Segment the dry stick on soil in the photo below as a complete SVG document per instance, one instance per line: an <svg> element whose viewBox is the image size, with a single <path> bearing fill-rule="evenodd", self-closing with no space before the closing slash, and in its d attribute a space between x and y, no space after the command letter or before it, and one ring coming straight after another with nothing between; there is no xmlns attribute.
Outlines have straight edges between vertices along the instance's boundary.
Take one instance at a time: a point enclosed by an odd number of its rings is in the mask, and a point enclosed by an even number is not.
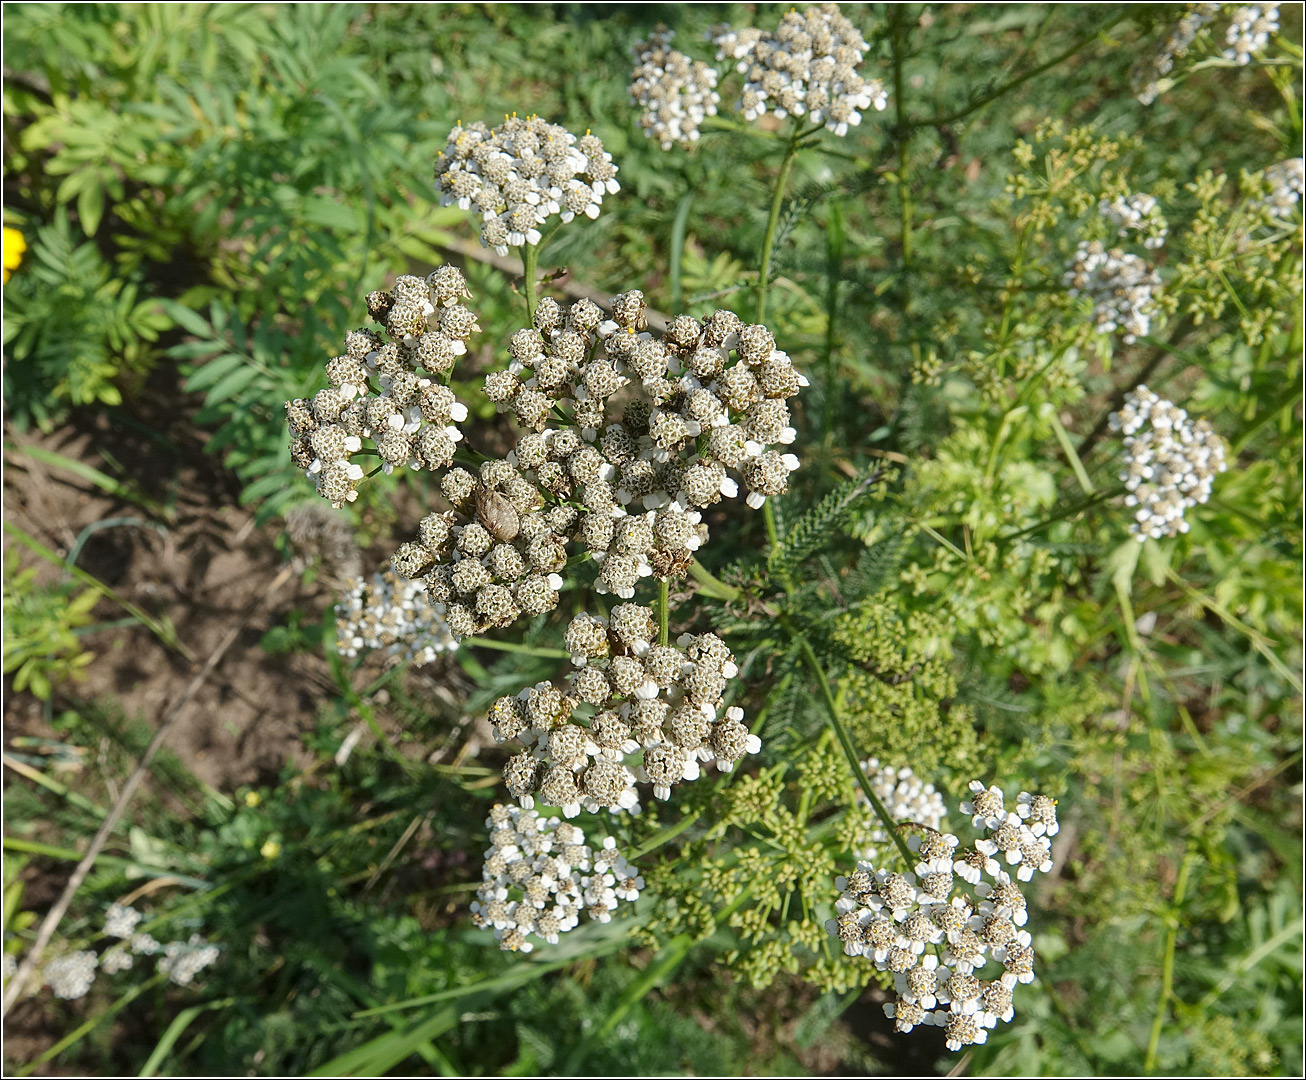
<svg viewBox="0 0 1306 1080"><path fill-rule="evenodd" d="M76 892L84 880L144 776L154 755L185 708L195 696L255 613L291 576L294 568L286 566L263 592L251 602L165 717L73 873L59 898L43 920L35 943L6 987L0 1013L5 1015L24 989Z"/></svg>

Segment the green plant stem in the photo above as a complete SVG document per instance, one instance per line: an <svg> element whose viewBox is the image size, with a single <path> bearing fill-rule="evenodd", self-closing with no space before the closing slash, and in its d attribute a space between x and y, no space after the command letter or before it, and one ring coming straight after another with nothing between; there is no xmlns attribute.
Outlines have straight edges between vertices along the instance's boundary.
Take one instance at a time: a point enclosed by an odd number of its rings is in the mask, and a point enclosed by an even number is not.
<svg viewBox="0 0 1306 1080"><path fill-rule="evenodd" d="M659 624L659 644L663 646L667 645L669 641L669 578L659 578L658 589L658 599L657 603Z"/></svg>
<svg viewBox="0 0 1306 1080"><path fill-rule="evenodd" d="M911 120L908 126L912 128L936 127L953 123L968 116L1039 75L1059 65L1093 43L1104 33L1130 15L1126 9L1100 25L1093 33L1082 38L1068 49L1047 61L1011 79L960 109L950 113Z"/></svg>
<svg viewBox="0 0 1306 1080"><path fill-rule="evenodd" d="M999 539L1005 542L1016 540L1035 533L1060 521L1068 519L1078 513L1123 493L1123 489L1114 489L1097 493L1091 497L1074 504L1052 516L1022 530L1001 536Z"/></svg>
<svg viewBox="0 0 1306 1080"><path fill-rule="evenodd" d="M741 590L723 582L704 567L698 560L694 559L690 565L690 574L700 585L699 592L704 595L727 602L737 601L742 595Z"/></svg>
<svg viewBox="0 0 1306 1080"><path fill-rule="evenodd" d="M766 313L771 264L780 211L800 136L795 132L788 141L785 154L776 180L759 262L759 274L754 322L763 323Z"/></svg>
<svg viewBox="0 0 1306 1080"><path fill-rule="evenodd" d="M1155 1071L1157 1050L1172 992L1175 954L1179 924L1179 909L1184 900L1194 855L1189 854L1184 857L1180 864L1170 913L1166 916L1167 928L1162 957L1162 983L1145 1056L1144 1071L1149 1074Z"/></svg>
<svg viewBox="0 0 1306 1080"><path fill-rule="evenodd" d="M867 798L873 812L878 817L909 868L917 861L899 833L898 825L872 787L861 765L860 758L840 715L830 687L829 680L807 639L796 630L787 618L782 617L780 622L798 643L806 665L820 687L822 700L830 719L832 729L844 752L857 783Z"/></svg>
<svg viewBox="0 0 1306 1080"><path fill-rule="evenodd" d="M472 646L551 659L566 659L571 656L565 649L531 646L513 642L496 640L473 636L461 638L461 644L465 646Z"/></svg>
<svg viewBox="0 0 1306 1080"><path fill-rule="evenodd" d="M526 298L528 321L533 323L534 312L538 303L537 264L540 245L526 244L522 250L524 294Z"/></svg>

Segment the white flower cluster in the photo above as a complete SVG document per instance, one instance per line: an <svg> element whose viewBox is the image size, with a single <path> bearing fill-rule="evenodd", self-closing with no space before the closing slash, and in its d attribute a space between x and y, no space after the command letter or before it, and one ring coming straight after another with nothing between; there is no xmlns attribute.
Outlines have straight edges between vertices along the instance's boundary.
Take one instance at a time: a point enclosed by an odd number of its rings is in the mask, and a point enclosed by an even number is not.
<svg viewBox="0 0 1306 1080"><path fill-rule="evenodd" d="M541 493L508 460L496 459L481 464L478 478L460 467L448 471L441 481L441 491L453 510L428 515L419 522L417 541L403 544L392 556L392 567L402 578L421 578L433 603L440 605L450 633L457 638L508 625L524 615L538 615L556 608L563 580L559 573L566 565L566 547L578 512L566 505L545 506Z"/></svg>
<svg viewBox="0 0 1306 1080"><path fill-rule="evenodd" d="M585 299L564 309L549 297L539 301L531 328L519 330L510 341L511 366L486 376L485 392L502 412L512 412L526 431L508 457L483 462L478 477L459 467L446 472L440 488L453 510L422 519L416 541L402 545L391 561L397 574L423 580L456 637L510 624L523 615L540 614L556 606L569 544L583 545L600 569L595 590L629 600L642 577L684 575L708 534L700 511L740 492L731 470L741 476L752 509L786 490L799 458L778 450L796 438L787 403L807 383L764 326L744 324L732 311L718 311L701 321L685 315L672 320L660 341L647 334L643 293L632 291L613 298L613 319ZM625 402L619 413L614 404L619 393Z"/></svg>
<svg viewBox="0 0 1306 1080"><path fill-rule="evenodd" d="M142 919L142 914L131 907L113 903L106 911L103 931L105 935L122 939L132 938L136 927Z"/></svg>
<svg viewBox="0 0 1306 1080"><path fill-rule="evenodd" d="M1230 25L1226 31L1226 47L1222 54L1224 58L1242 66L1250 63L1253 55L1267 45L1271 34L1279 31L1279 3L1249 5L1240 7L1233 13Z"/></svg>
<svg viewBox="0 0 1306 1080"><path fill-rule="evenodd" d="M534 946L528 935L552 944L578 924L582 910L593 920L607 924L622 901L635 902L645 881L618 851L615 840L609 836L597 849L587 844L582 829L558 819L542 819L536 810L496 804L487 820L492 845L485 855L482 884L471 907L473 922L481 928L493 928L502 950L530 952Z"/></svg>
<svg viewBox="0 0 1306 1080"><path fill-rule="evenodd" d="M1209 500L1214 476L1226 469L1224 443L1205 420L1191 421L1187 412L1141 385L1128 394L1120 411L1110 414L1110 428L1123 434L1124 449L1119 477L1129 490L1125 505L1137 508L1129 531L1140 541L1170 537L1189 530L1184 516L1186 509Z"/></svg>
<svg viewBox="0 0 1306 1080"><path fill-rule="evenodd" d="M44 984L51 987L56 997L70 999L83 998L95 981L97 969L110 975L132 969L135 955L148 956L163 950L166 956L158 961L158 969L178 985L188 985L198 972L215 961L219 955L219 947L210 945L197 935L192 935L188 942L175 941L163 946L149 934L135 931L143 916L132 907L113 903L106 910L103 932L105 936L122 940L99 955L92 951L80 951L58 957L45 965L42 975Z"/></svg>
<svg viewBox="0 0 1306 1080"><path fill-rule="evenodd" d="M1219 13L1221 5L1217 3L1190 3L1182 16L1153 53L1138 60L1131 70L1130 76L1134 94L1143 105L1150 105L1170 83L1165 77L1173 70L1174 59L1185 55L1201 29Z"/></svg>
<svg viewBox="0 0 1306 1080"><path fill-rule="evenodd" d="M1093 301L1092 319L1099 334L1110 334L1123 329L1122 340L1129 345L1149 332L1151 315L1156 311L1155 295L1163 283L1154 268L1139 256L1116 249L1108 249L1098 241L1081 241L1063 279L1072 297L1087 296Z"/></svg>
<svg viewBox="0 0 1306 1080"><path fill-rule="evenodd" d="M354 658L362 649L384 649L387 653L419 666L431 663L441 652L458 648L458 642L452 637L440 607L430 600L422 583L401 578L391 570L374 573L369 580L357 579L334 608L339 654Z"/></svg>
<svg viewBox="0 0 1306 1080"><path fill-rule="evenodd" d="M862 109L884 110L888 95L879 79L865 79L856 71L869 47L853 24L841 13L836 3L814 5L801 12L790 9L773 32L748 28L736 31L727 26L714 27L708 34L717 48L717 60L735 60L737 69L747 77L738 108L749 122L769 112L780 118L806 116L811 123L822 124L835 135L844 136L850 126L860 125Z"/></svg>
<svg viewBox="0 0 1306 1080"><path fill-rule="evenodd" d="M157 967L160 972L165 973L174 984L182 986L189 985L197 974L218 959L220 952L218 947L210 944L200 935L193 933L186 942L178 941L171 942L164 946L165 955L157 962Z"/></svg>
<svg viewBox="0 0 1306 1080"><path fill-rule="evenodd" d="M1167 223L1154 197L1148 194L1137 193L1127 196L1118 196L1112 200L1102 199L1099 204L1099 212L1116 227L1121 238L1137 233L1146 249L1158 249L1164 245L1168 231Z"/></svg>
<svg viewBox="0 0 1306 1080"><path fill-rule="evenodd" d="M366 328L346 334L345 354L327 362L328 385L308 400L298 398L285 404L292 440L290 448L292 462L316 482L318 492L337 508L357 498L356 485L365 472L354 456L363 453L376 454L385 473L401 468L440 470L451 464L462 434L456 425L467 418L466 406L456 401L453 392L434 378L447 375L473 333L479 331L475 315L460 303L470 295L460 270L446 264L424 278L406 274L397 278L392 292L372 292L367 299L370 316L384 327L388 338ZM364 451L363 439L370 439L376 449Z"/></svg>
<svg viewBox="0 0 1306 1080"><path fill-rule="evenodd" d="M928 829L908 841L920 860L911 873L900 874L861 860L852 876L835 880L841 895L826 929L841 940L846 955L863 957L881 971L892 971L898 998L884 1007L898 1031L907 1032L917 1025L943 1026L949 1049L986 1041L988 1030L1013 1018L1013 988L1034 978L1034 955L1031 936L1024 928L1028 918L1026 898L1001 863L1014 868L1020 882L1052 868L1050 837L1057 833L1056 802L1049 797L1021 792L1014 812L1006 812L1002 790L971 781L971 798L959 806L986 835L961 852L959 837Z"/></svg>
<svg viewBox="0 0 1306 1080"><path fill-rule="evenodd" d="M860 762L873 789L895 821L912 823L931 830L942 829L946 813L946 805L941 795L932 784L924 782L911 768L905 766L898 768L881 764L875 757ZM871 814L868 800L858 788L854 797L873 823L869 845L861 851L860 858L874 862L892 841L877 816Z"/></svg>
<svg viewBox="0 0 1306 1080"><path fill-rule="evenodd" d="M480 237L482 245L507 256L509 248L541 243L540 227L554 214L567 223L578 215L597 218L604 194L620 191L616 167L599 138L589 133L580 139L565 129L534 116L524 119L512 116L492 130L482 123L454 126L434 168L441 205L479 211L482 221Z"/></svg>
<svg viewBox="0 0 1306 1080"><path fill-rule="evenodd" d="M1262 208L1269 217L1280 222L1290 222L1306 188L1306 171L1302 157L1281 161L1265 169L1264 178L1270 189L1261 201Z"/></svg>
<svg viewBox="0 0 1306 1080"><path fill-rule="evenodd" d="M43 970L43 983L51 988L55 996L62 999L77 999L86 995L94 981L99 959L95 952L87 950L74 952L57 958L46 964Z"/></svg>
<svg viewBox="0 0 1306 1080"><path fill-rule="evenodd" d="M488 715L498 742L516 739L528 748L507 761L503 776L510 793L529 809L537 797L572 818L583 809L634 810L638 804L637 781L652 785L654 797L666 800L677 783L698 779L701 766L714 762L719 771L729 771L744 755L760 751L760 740L743 725L743 709L724 706L723 693L739 670L728 647L715 634L681 635L674 646L655 644L658 626L651 608L631 603L617 605L607 620L581 612L570 622L563 639L577 669L566 692L547 681L495 701ZM583 727L573 716L582 704L595 710ZM638 752L642 758L632 769L625 759Z"/></svg>
<svg viewBox="0 0 1306 1080"><path fill-rule="evenodd" d="M705 117L716 115L720 98L715 89L718 77L717 70L669 47L675 33L660 26L649 35L648 40L638 43L633 50L639 62L633 72L629 90L632 102L641 108L640 124L647 136L656 139L665 151L674 145L691 147L700 137L699 127Z"/></svg>

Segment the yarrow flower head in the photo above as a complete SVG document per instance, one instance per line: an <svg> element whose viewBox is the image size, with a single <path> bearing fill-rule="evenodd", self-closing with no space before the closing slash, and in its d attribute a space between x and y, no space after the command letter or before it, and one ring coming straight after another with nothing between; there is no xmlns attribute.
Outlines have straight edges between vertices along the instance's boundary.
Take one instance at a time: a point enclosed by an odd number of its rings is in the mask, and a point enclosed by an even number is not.
<svg viewBox="0 0 1306 1080"><path fill-rule="evenodd" d="M1191 3L1186 6L1184 13L1153 52L1140 58L1131 69L1130 76L1134 94L1143 105L1150 105L1172 82L1166 78L1173 69L1175 58L1184 57L1202 29L1220 12L1221 3Z"/></svg>
<svg viewBox="0 0 1306 1080"><path fill-rule="evenodd" d="M1110 414L1110 427L1124 435L1120 477L1129 492L1124 503L1136 510L1129 531L1140 541L1170 537L1189 530L1184 511L1209 500L1215 475L1226 470L1224 443L1205 420L1191 421L1187 412L1141 385L1128 394L1120 411Z"/></svg>
<svg viewBox="0 0 1306 1080"><path fill-rule="evenodd" d="M826 929L841 941L844 953L893 974L897 998L884 1006L898 1031L906 1032L919 1025L944 1027L950 1050L986 1041L988 1031L1014 1017L1013 989L1034 979L1032 936L1023 928L1028 920L1027 902L1017 882L1052 869L1049 837L1057 832L1055 799L1023 792L1017 798L1018 812L1004 814L1002 789L971 781L971 797L959 806L985 832L970 849L961 849L960 837L932 828L919 829L909 843L919 860L910 873L899 873L862 859L850 876L835 879L840 895ZM1015 880L1002 866L997 856L1017 871Z"/></svg>
<svg viewBox="0 0 1306 1080"><path fill-rule="evenodd" d="M131 907L115 903L110 905L106 911L104 926L104 932L107 936L125 939L131 938L143 915Z"/></svg>
<svg viewBox="0 0 1306 1080"><path fill-rule="evenodd" d="M94 982L99 959L95 952L87 950L74 952L47 963L43 971L43 983L50 987L56 997L69 1000L84 997Z"/></svg>
<svg viewBox="0 0 1306 1080"><path fill-rule="evenodd" d="M932 831L942 828L947 807L942 796L933 785L922 780L910 767L904 766L897 768L880 763L875 757L860 763L873 789L895 821L914 823ZM892 841L877 817L872 814L865 796L858 788L855 793L856 800L871 820L872 828L869 846L861 852L861 858L874 862Z"/></svg>
<svg viewBox="0 0 1306 1080"><path fill-rule="evenodd" d="M364 468L355 458L364 451L363 440L370 441L385 473L401 468L439 470L450 466L462 434L457 425L467 418L467 409L438 378L447 375L479 325L461 300L470 296L460 270L444 265L425 278L405 274L397 278L392 292L372 292L367 299L370 316L385 329L383 335L366 328L347 334L344 354L327 362L328 385L310 398L286 402L292 462L315 481L318 493L338 508L355 500Z"/></svg>
<svg viewBox="0 0 1306 1080"><path fill-rule="evenodd" d="M520 742L526 749L509 760L503 772L507 787L525 808L533 806L537 797L570 817L585 811L634 809L638 805L637 781L652 785L655 798L667 799L675 785L698 778L701 766L714 763L720 771L729 771L744 755L760 751L760 740L744 726L742 709L723 705L724 688L739 672L729 648L714 633L680 635L675 646L656 644L657 622L651 608L631 603L617 605L607 620L581 612L570 623L563 638L576 668L566 692L547 681L496 701L488 714L496 740ZM583 704L595 710L583 725L574 714ZM625 761L633 753L641 757L633 769Z"/></svg>
<svg viewBox="0 0 1306 1080"><path fill-rule="evenodd" d="M1123 238L1137 233L1145 248L1156 249L1163 246L1168 232L1168 227L1155 198L1149 194L1138 193L1127 196L1119 196L1110 200L1103 198L1099 204L1100 214L1118 228L1118 235Z"/></svg>
<svg viewBox="0 0 1306 1080"><path fill-rule="evenodd" d="M1155 296L1163 283L1154 268L1140 257L1119 249L1107 249L1099 241L1081 241L1063 279L1072 297L1087 296L1093 303L1091 319L1098 334L1110 334L1123 330L1122 340L1129 345L1149 333L1151 316L1157 309Z"/></svg>
<svg viewBox="0 0 1306 1080"><path fill-rule="evenodd" d="M218 947L209 943L200 935L193 933L186 942L176 941L168 943L164 948L165 956L158 961L157 967L160 972L165 973L174 984L182 986L189 985L197 974L218 959L220 952Z"/></svg>
<svg viewBox="0 0 1306 1080"><path fill-rule="evenodd" d="M641 108L640 124L648 137L656 139L665 151L676 145L691 147L700 137L700 125L705 117L716 115L720 98L716 90L718 70L669 47L675 32L659 26L647 40L636 44L633 50L639 62L633 72L629 90L632 102Z"/></svg>
<svg viewBox="0 0 1306 1080"><path fill-rule="evenodd" d="M422 582L403 579L389 569L372 574L370 580L356 579L335 607L336 633L341 656L354 657L363 649L383 649L389 654L419 666L430 663L441 653L458 647L443 616L441 607L430 600Z"/></svg>
<svg viewBox="0 0 1306 1080"><path fill-rule="evenodd" d="M505 256L510 248L541 243L541 227L556 215L564 224L578 215L597 218L604 195L618 192L617 168L598 137L588 133L579 139L566 129L535 116L524 119L512 115L493 130L482 123L455 126L435 164L436 187L443 207L452 205L481 214L481 244Z"/></svg>
<svg viewBox="0 0 1306 1080"><path fill-rule="evenodd" d="M807 384L765 326L744 324L732 311L718 311L702 321L685 315L672 320L659 341L647 332L643 293L632 291L612 298L610 319L592 301L582 300L565 309L547 296L537 305L532 324L511 336L509 367L486 376L485 393L501 412L511 412L525 431L508 456L484 461L475 475L459 466L446 472L440 486L451 510L430 515L419 524L418 537L395 552L391 565L402 577L422 578L456 637L554 609L570 545L584 547L599 570L595 591L630 600L641 578L683 576L709 535L701 511L740 492L739 475L751 508L785 491L799 458L783 449L796 438L787 401Z"/></svg>
<svg viewBox="0 0 1306 1080"><path fill-rule="evenodd" d="M1226 47L1222 53L1223 57L1241 66L1248 65L1255 53L1259 52L1268 44L1270 35L1279 30L1279 3L1269 3L1243 6L1235 10L1225 36Z"/></svg>
<svg viewBox="0 0 1306 1080"><path fill-rule="evenodd" d="M1277 163L1264 170L1264 179L1269 189L1259 204L1268 217L1277 222L1290 222L1306 187L1306 168L1301 156Z"/></svg>
<svg viewBox="0 0 1306 1080"><path fill-rule="evenodd" d="M471 907L473 923L482 928L492 928L502 950L529 952L535 947L530 938L556 945L560 935L578 926L582 912L592 920L608 923L621 904L637 900L645 880L618 850L615 840L609 837L598 846L589 845L581 828L559 819L541 818L536 810L496 804L486 821L492 843L485 856L481 886Z"/></svg>
<svg viewBox="0 0 1306 1080"><path fill-rule="evenodd" d="M717 48L717 60L735 60L737 70L747 78L737 107L747 120L755 120L769 111L779 118L804 117L840 136L861 122L862 111L871 108L881 112L887 105L887 93L879 79L864 79L857 69L869 47L855 26L841 13L837 4L827 3L787 12L774 32L748 28L736 31L728 26L714 27L708 34Z"/></svg>

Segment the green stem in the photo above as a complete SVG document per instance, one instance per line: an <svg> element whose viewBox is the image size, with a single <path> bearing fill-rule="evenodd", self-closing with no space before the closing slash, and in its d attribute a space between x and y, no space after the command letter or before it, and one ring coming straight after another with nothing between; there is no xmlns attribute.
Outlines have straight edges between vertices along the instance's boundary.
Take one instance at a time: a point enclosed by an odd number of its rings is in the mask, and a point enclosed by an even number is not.
<svg viewBox="0 0 1306 1080"><path fill-rule="evenodd" d="M867 799L874 814L878 817L895 844L908 867L914 865L916 859L900 835L898 825L872 787L863 768L857 751L841 718L829 684L828 678L806 637L799 634L787 618L781 617L781 624L797 640L805 662L821 689L822 700L830 718L832 729L842 748L855 778Z"/></svg>
<svg viewBox="0 0 1306 1080"><path fill-rule="evenodd" d="M473 636L461 638L461 644L465 646L473 646L551 659L566 659L570 657L570 653L563 649L530 646L513 642L496 640Z"/></svg>
<svg viewBox="0 0 1306 1080"><path fill-rule="evenodd" d="M669 578L659 578L658 585L658 599L657 604L659 624L659 644L663 646L667 645L669 641Z"/></svg>
<svg viewBox="0 0 1306 1080"><path fill-rule="evenodd" d="M700 585L699 592L708 597L728 602L737 601L742 595L741 590L723 582L704 567L698 560L694 559L690 565L690 574Z"/></svg>
<svg viewBox="0 0 1306 1080"><path fill-rule="evenodd" d="M528 321L533 322L534 313L538 303L537 264L540 245L526 244L522 250L524 291L527 305Z"/></svg>
<svg viewBox="0 0 1306 1080"><path fill-rule="evenodd" d="M1162 985L1154 1017L1144 1063L1144 1071L1149 1074L1155 1071L1157 1051L1168 1005L1172 995L1174 963L1179 923L1179 909L1184 900L1192 862L1196 856L1190 855L1185 856L1180 865L1171 911L1167 917L1168 926L1162 954Z"/></svg>
<svg viewBox="0 0 1306 1080"><path fill-rule="evenodd" d="M1051 517L1019 531L1001 536L1000 539L1005 542L1019 539L1038 532L1047 527L1060 521L1068 519L1078 513L1123 493L1123 489L1115 489L1098 493L1073 505Z"/></svg>
<svg viewBox="0 0 1306 1080"><path fill-rule="evenodd" d="M992 91L983 95L964 107L951 113L912 120L909 124L910 128L936 127L952 123L962 119L1042 73L1056 67L1088 46L1129 15L1127 9L1096 28L1093 33L1082 38L1068 49L1047 61L1004 83Z"/></svg>
<svg viewBox="0 0 1306 1080"><path fill-rule="evenodd" d="M761 253L756 307L755 322L762 323L765 318L772 257L779 216L793 161L797 150L798 135L796 131L788 141L784 158L781 165L773 195Z"/></svg>

